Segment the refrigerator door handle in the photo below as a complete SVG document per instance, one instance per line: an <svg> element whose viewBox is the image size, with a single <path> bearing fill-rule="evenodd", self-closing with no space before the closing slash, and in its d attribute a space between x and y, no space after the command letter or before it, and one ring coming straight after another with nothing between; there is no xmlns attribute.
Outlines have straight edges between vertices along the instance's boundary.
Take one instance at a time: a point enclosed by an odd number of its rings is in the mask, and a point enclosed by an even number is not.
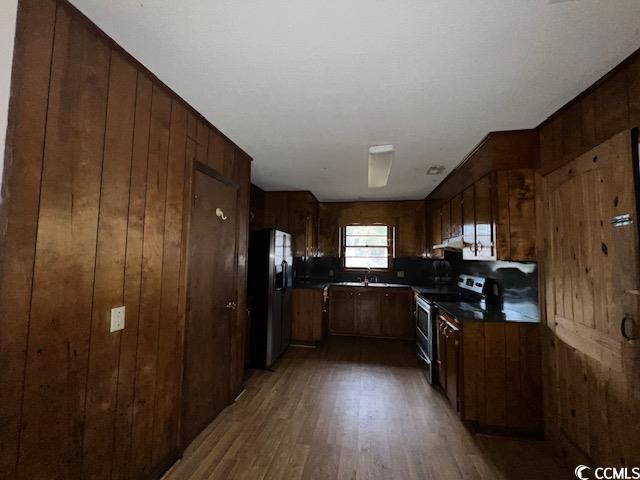
<svg viewBox="0 0 640 480"><path fill-rule="evenodd" d="M288 286L288 262L285 260L283 260L282 265L282 277L283 279L282 284L282 288L283 294L287 292Z"/></svg>

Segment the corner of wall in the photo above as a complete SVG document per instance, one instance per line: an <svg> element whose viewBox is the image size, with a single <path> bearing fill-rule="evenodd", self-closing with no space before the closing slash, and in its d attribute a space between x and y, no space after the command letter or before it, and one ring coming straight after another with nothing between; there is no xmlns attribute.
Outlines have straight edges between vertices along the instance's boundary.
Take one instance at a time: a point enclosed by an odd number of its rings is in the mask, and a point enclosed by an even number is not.
<svg viewBox="0 0 640 480"><path fill-rule="evenodd" d="M8 115L13 57L18 0L3 0L0 4L0 151L2 155L0 158L0 186L2 184L5 156L5 145L8 119Z"/></svg>

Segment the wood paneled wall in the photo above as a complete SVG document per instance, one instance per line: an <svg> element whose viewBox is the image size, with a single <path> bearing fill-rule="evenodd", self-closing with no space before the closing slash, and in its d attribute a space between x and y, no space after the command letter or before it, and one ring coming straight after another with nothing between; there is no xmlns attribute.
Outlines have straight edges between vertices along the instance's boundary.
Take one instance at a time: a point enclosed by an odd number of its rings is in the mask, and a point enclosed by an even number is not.
<svg viewBox="0 0 640 480"><path fill-rule="evenodd" d="M422 257L426 255L425 229L425 201L393 201L391 202L350 202L320 203L319 212L318 241L319 256L339 256L339 230L342 226L356 222L363 223L379 222L396 227L396 257Z"/></svg>
<svg viewBox="0 0 640 480"><path fill-rule="evenodd" d="M232 333L232 391L237 391L241 382L246 305L243 286L246 273L250 158L64 1L22 0L19 7L1 215L3 235L0 246L0 365L0 478L142 478L156 476L177 457L182 366L182 336L185 307L185 252L193 159L202 161L241 185L238 272L238 317ZM126 329L110 334L110 308L126 304Z"/></svg>
<svg viewBox="0 0 640 480"><path fill-rule="evenodd" d="M546 174L573 160L583 153L593 148L620 131L640 125L640 51L637 51L594 85L556 112L539 127L541 167L542 173Z"/></svg>

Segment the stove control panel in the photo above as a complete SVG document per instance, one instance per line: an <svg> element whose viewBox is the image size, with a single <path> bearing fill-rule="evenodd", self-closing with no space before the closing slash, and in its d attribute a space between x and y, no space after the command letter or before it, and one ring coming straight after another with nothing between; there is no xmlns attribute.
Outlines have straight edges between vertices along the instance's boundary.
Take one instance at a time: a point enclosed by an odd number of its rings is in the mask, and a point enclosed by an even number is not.
<svg viewBox="0 0 640 480"><path fill-rule="evenodd" d="M479 294L483 294L484 287L486 282L486 278L467 275L460 275L458 279L458 286L463 289L471 291Z"/></svg>

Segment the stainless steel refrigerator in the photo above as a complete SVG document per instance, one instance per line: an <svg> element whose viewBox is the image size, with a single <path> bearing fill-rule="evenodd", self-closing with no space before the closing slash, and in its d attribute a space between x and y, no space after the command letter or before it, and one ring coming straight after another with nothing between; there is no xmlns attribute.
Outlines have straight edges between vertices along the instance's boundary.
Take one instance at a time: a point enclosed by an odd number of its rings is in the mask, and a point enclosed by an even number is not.
<svg viewBox="0 0 640 480"><path fill-rule="evenodd" d="M270 368L275 361L289 345L291 334L291 300L293 279L292 234L277 230L269 229L252 231L250 235L248 267L248 297L251 319L249 332L250 342L249 365L254 368Z"/></svg>

